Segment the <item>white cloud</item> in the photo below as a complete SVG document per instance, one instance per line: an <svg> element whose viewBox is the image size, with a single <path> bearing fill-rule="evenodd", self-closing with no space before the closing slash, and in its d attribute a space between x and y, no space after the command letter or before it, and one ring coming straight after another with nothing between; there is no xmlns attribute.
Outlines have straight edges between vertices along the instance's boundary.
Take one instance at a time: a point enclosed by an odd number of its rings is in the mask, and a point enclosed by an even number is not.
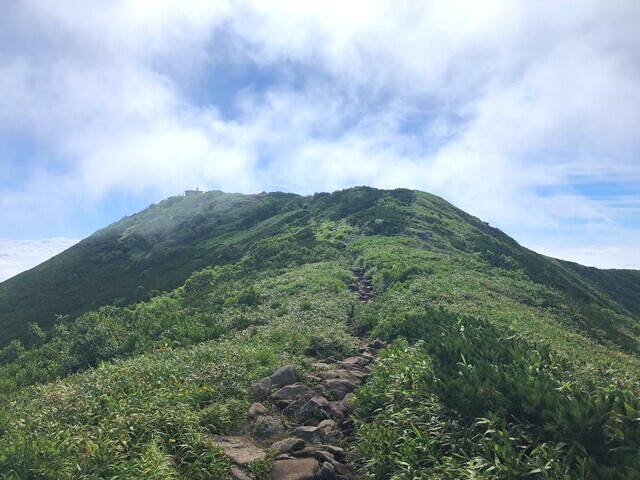
<svg viewBox="0 0 640 480"><path fill-rule="evenodd" d="M73 239L59 237L55 238L38 240L22 240L6 239L0 238L0 282L8 279L43 262L67 249L77 243L78 239Z"/></svg>
<svg viewBox="0 0 640 480"><path fill-rule="evenodd" d="M27 1L11 5L0 24L0 129L27 137L60 163L55 170L33 167L26 191L0 191L0 223L15 227L28 218L41 221L101 202L114 193L165 196L195 185L247 192L276 189L309 192L366 184L383 187L405 186L432 191L528 242L539 229L559 228L579 220L593 227L574 227L581 237L602 224L613 226L629 213L629 208L562 189L574 182L640 182L640 57L640 8L636 2L565 1L560 3L472 1L394 3L382 0L350 3L331 1L153 2L120 0L99 5L77 2ZM209 82L228 97L233 113L205 99ZM619 240L600 236L592 256L609 258ZM230 65L264 76L221 83ZM557 186L557 194L541 196L536 189L540 186Z"/></svg>
<svg viewBox="0 0 640 480"><path fill-rule="evenodd" d="M538 252L552 257L575 262L583 265L606 269L616 268L617 269L635 269L640 270L640 259L638 253L638 244L630 245L596 245L590 244L584 245L579 243L571 246L564 246L541 244L537 245L533 244L527 246Z"/></svg>

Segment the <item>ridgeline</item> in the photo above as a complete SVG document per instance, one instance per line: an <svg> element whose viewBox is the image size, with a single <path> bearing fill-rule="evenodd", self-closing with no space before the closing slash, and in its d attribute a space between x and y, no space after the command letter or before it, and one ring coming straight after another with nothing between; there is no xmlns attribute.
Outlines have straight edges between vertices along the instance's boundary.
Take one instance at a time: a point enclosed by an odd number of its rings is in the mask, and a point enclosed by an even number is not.
<svg viewBox="0 0 640 480"><path fill-rule="evenodd" d="M7 478L251 478L277 478L279 466L297 456L271 448L281 438L272 438L259 459L236 466L219 438L255 434L255 415L249 415L252 386L286 364L322 398L340 402L324 378L318 379L318 365L343 365L366 345L360 337L379 338L382 346L358 381L348 420L336 420L332 449L347 458L348 468L335 464L308 438L306 463L317 478L613 478L640 478L640 271L600 270L542 256L522 247L507 235L435 196L405 189L388 191L359 187L341 191L304 196L280 193L246 195L212 192L185 197L172 197L113 224L39 266L0 284L0 473ZM287 417L282 401L265 392L265 407L283 426L282 437L304 426L313 429L328 418ZM309 398L293 398L296 406Z"/></svg>

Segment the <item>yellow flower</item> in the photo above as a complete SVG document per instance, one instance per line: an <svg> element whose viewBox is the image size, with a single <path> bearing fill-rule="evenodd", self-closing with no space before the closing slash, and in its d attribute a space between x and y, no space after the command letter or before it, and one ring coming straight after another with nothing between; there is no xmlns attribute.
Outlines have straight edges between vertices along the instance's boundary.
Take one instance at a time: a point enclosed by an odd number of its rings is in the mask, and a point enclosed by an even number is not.
<svg viewBox="0 0 640 480"><path fill-rule="evenodd" d="M170 441L171 444L176 443L176 439L175 438L171 438Z"/></svg>

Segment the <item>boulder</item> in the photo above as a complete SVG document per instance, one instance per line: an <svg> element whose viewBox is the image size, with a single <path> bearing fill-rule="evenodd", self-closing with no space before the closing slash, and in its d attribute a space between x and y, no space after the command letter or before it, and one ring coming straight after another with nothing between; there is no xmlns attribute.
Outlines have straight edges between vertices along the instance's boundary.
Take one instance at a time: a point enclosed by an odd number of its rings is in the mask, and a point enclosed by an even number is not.
<svg viewBox="0 0 640 480"><path fill-rule="evenodd" d="M271 390L272 386L272 381L270 377L266 377L259 381L255 383L249 387L248 391L248 395L251 400L256 401L262 400L268 396Z"/></svg>
<svg viewBox="0 0 640 480"><path fill-rule="evenodd" d="M297 382L297 375L293 366L289 365L280 368L273 373L270 377L272 384L274 388L278 388L293 384Z"/></svg>
<svg viewBox="0 0 640 480"><path fill-rule="evenodd" d="M329 452L322 450L317 450L315 453L315 457L320 463L327 462L334 464L338 463L334 456Z"/></svg>
<svg viewBox="0 0 640 480"><path fill-rule="evenodd" d="M281 388L275 392L271 395L271 399L277 401L281 401L290 402L308 396L308 398L314 397L315 393L312 389L300 383L296 383L294 384L285 386Z"/></svg>
<svg viewBox="0 0 640 480"><path fill-rule="evenodd" d="M253 418L264 415L269 415L269 411L263 404L256 402L251 405L251 406L248 411L248 416L249 418Z"/></svg>
<svg viewBox="0 0 640 480"><path fill-rule="evenodd" d="M355 403L356 397L354 393L352 392L348 392L344 397L340 403L345 409L349 415L352 414L355 409Z"/></svg>
<svg viewBox="0 0 640 480"><path fill-rule="evenodd" d="M284 416L288 418L292 418L298 415L300 409L308 402L308 397L304 397L290 402L282 401L278 402L279 407L283 409L281 412Z"/></svg>
<svg viewBox="0 0 640 480"><path fill-rule="evenodd" d="M332 443L343 439L344 437L341 431L336 428L337 426L334 420L329 419L322 422L317 426L323 431L323 438L326 443Z"/></svg>
<svg viewBox="0 0 640 480"><path fill-rule="evenodd" d="M319 423L318 426L321 429L326 433L330 432L330 431L335 429L336 425L335 421L331 419L327 419Z"/></svg>
<svg viewBox="0 0 640 480"><path fill-rule="evenodd" d="M323 430L316 426L303 426L296 428L293 432L293 436L303 439L306 443L316 444L320 443L320 441L323 435Z"/></svg>
<svg viewBox="0 0 640 480"><path fill-rule="evenodd" d="M281 419L275 416L267 415L267 416L259 416L253 425L253 430L258 437L265 438L272 438L281 435L284 431L284 426Z"/></svg>
<svg viewBox="0 0 640 480"><path fill-rule="evenodd" d="M329 462L325 462L321 464L321 465L316 476L316 480L335 480L337 479L335 467Z"/></svg>
<svg viewBox="0 0 640 480"><path fill-rule="evenodd" d="M291 455L289 454L280 454L275 457L274 460L282 460L291 459L295 458Z"/></svg>
<svg viewBox="0 0 640 480"><path fill-rule="evenodd" d="M316 384L320 383L323 379L315 376L313 375L306 374L305 377L305 381L308 383Z"/></svg>
<svg viewBox="0 0 640 480"><path fill-rule="evenodd" d="M315 419L319 420L328 418L329 404L328 399L317 395L310 398L300 409L297 416L302 420Z"/></svg>
<svg viewBox="0 0 640 480"><path fill-rule="evenodd" d="M321 379L324 380L339 378L340 378L340 375L334 370L329 370L325 371L321 371L316 373L316 376Z"/></svg>
<svg viewBox="0 0 640 480"><path fill-rule="evenodd" d="M332 445L320 445L318 449L316 450L323 450L328 452L332 454L337 460L341 460L345 458L346 456L346 452L343 448Z"/></svg>
<svg viewBox="0 0 640 480"><path fill-rule="evenodd" d="M292 455L297 458L308 457L315 457L315 452L320 448L317 446L306 446L306 447L302 449L295 452L292 452Z"/></svg>
<svg viewBox="0 0 640 480"><path fill-rule="evenodd" d="M356 379L354 383L361 383L370 376L369 370L365 370L351 369L353 370L349 371L350 377L346 376L341 376L341 378L344 378L350 381L352 377Z"/></svg>
<svg viewBox="0 0 640 480"><path fill-rule="evenodd" d="M344 439L344 434L339 430L332 430L325 432L323 441L329 443L333 443L341 440Z"/></svg>
<svg viewBox="0 0 640 480"><path fill-rule="evenodd" d="M353 356L355 357L350 357L338 362L338 365L345 368L350 369L358 368L361 369L365 368L370 362L369 360L361 356Z"/></svg>
<svg viewBox="0 0 640 480"><path fill-rule="evenodd" d="M369 363L372 363L375 359L374 355L367 351L366 351L362 353L361 352L361 357L367 360L368 360Z"/></svg>
<svg viewBox="0 0 640 480"><path fill-rule="evenodd" d="M340 401L344 398L346 394L354 391L357 387L355 384L345 379L330 379L323 382L330 396L334 399Z"/></svg>
<svg viewBox="0 0 640 480"><path fill-rule="evenodd" d="M341 403L337 402L329 402L329 408L332 418L339 420L343 419L347 417L348 413L345 407Z"/></svg>
<svg viewBox="0 0 640 480"><path fill-rule="evenodd" d="M305 448L305 441L299 438L289 437L272 444L270 448L277 454L288 453L294 452Z"/></svg>
<svg viewBox="0 0 640 480"><path fill-rule="evenodd" d="M350 381L355 384L360 384L361 380L366 373L359 370L353 370L339 369L334 371L338 375L337 379L338 378Z"/></svg>
<svg viewBox="0 0 640 480"><path fill-rule="evenodd" d="M311 362L311 367L317 370L329 369L330 367L330 365L326 363L322 362L313 362L312 364Z"/></svg>
<svg viewBox="0 0 640 480"><path fill-rule="evenodd" d="M270 474L270 478L273 480L313 480L319 469L319 463L313 458L296 458L292 459L283 459L274 461Z"/></svg>
<svg viewBox="0 0 640 480"><path fill-rule="evenodd" d="M227 437L223 436L214 436L213 439L217 446L222 449L229 458L235 463L242 466L257 460L262 460L265 458L266 454L264 450L254 445L251 440L247 437L231 436Z"/></svg>

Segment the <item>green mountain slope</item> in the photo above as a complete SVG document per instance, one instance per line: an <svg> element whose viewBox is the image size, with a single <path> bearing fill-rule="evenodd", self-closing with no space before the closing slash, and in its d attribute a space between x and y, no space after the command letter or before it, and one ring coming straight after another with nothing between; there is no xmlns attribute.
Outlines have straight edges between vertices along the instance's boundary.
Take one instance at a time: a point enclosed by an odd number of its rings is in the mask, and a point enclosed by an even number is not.
<svg viewBox="0 0 640 480"><path fill-rule="evenodd" d="M513 239L433 195L409 190L386 191L362 187L306 197L289 194L233 195L214 192L196 197L173 197L108 227L46 264L0 285L6 346L0 352L0 473L16 478L229 478L229 463L212 442L211 433L231 434L249 428L247 387L286 362L309 372L309 356L342 358L358 347L347 327L350 323L365 335L383 337L392 343L381 352L369 382L357 391L354 443L349 443L366 478L637 478L640 471L640 338L639 271L601 271L541 256L518 245ZM374 298L364 304L350 290L357 275L370 279ZM40 316L27 300L38 293L49 314ZM255 464L254 474L263 479L266 465Z"/></svg>
<svg viewBox="0 0 640 480"><path fill-rule="evenodd" d="M294 226L308 225L312 227L325 220L343 220L365 234L409 235L422 242L419 247L449 255L473 254L480 263L477 268L498 268L504 272L522 272L531 282L551 287L561 294L560 303L566 300L576 306L575 321L593 333L633 348L636 332L632 326L622 327L607 319L609 308L616 314L636 316L640 314L639 288L640 273L633 271L602 271L546 258L525 249L501 232L432 195L402 190L389 193L363 188L309 197L278 193L254 195L227 194L215 192L189 197L172 197L111 225L43 264L0 284L0 346L14 339L28 340L27 327L31 321L46 329L53 325L57 315L75 316L103 305L126 305L145 299L160 291L168 291L180 286L191 273L207 266L222 265L237 261L261 239L279 234ZM588 304L598 310L582 315ZM627 329L634 330L629 340Z"/></svg>
<svg viewBox="0 0 640 480"><path fill-rule="evenodd" d="M188 197L171 197L141 212L125 218L96 233L48 261L0 284L0 346L15 338L24 339L29 321L48 329L53 324L57 315L69 315L74 317L83 312L108 304L127 304L147 298L153 292L170 290L180 286L192 272L211 265L222 264L237 260L255 240L269 235L278 230L278 223L294 221L299 212L300 197L287 194L276 194L248 196L211 192L203 195Z"/></svg>

